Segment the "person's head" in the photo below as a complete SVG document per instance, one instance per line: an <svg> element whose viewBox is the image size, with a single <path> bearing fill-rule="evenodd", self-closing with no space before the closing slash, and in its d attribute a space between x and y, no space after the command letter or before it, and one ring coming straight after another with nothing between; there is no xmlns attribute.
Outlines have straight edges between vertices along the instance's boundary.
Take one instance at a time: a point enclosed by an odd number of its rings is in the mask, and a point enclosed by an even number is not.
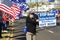
<svg viewBox="0 0 60 40"><path fill-rule="evenodd" d="M29 13L28 16L28 17L33 18L33 14Z"/></svg>
<svg viewBox="0 0 60 40"><path fill-rule="evenodd" d="M33 18L33 14L29 14L31 15L28 17Z"/></svg>
<svg viewBox="0 0 60 40"><path fill-rule="evenodd" d="M31 10L28 15L31 19L32 18L35 16L33 16L35 12Z"/></svg>

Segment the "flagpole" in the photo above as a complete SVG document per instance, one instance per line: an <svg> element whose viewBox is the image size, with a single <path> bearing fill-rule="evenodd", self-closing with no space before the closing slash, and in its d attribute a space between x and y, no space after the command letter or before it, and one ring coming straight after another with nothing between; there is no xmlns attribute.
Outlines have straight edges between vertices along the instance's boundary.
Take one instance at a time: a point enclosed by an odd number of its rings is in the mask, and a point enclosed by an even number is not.
<svg viewBox="0 0 60 40"><path fill-rule="evenodd" d="M30 4L31 2L31 0L30 0Z"/></svg>

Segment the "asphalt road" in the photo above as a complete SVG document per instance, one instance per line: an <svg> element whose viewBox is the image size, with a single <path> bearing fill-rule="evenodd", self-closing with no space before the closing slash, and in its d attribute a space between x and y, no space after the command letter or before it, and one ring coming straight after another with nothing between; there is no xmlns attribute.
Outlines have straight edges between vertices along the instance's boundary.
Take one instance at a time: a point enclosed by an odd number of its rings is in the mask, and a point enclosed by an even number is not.
<svg viewBox="0 0 60 40"><path fill-rule="evenodd" d="M37 26L37 34L36 37L37 35L37 40L60 40L60 24L58 22L60 22L60 20L57 20L57 25L56 27L52 27L48 28L49 27L42 29ZM26 37L23 31L23 29L25 25L25 19L19 19L21 20L16 20L16 22L14 26L15 30L14 31L14 40L26 40Z"/></svg>

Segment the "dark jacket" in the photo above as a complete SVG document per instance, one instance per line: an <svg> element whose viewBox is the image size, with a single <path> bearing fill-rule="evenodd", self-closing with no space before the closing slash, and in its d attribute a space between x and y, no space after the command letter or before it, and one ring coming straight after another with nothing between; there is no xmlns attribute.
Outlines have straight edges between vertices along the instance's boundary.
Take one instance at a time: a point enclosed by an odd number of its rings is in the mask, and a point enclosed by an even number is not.
<svg viewBox="0 0 60 40"><path fill-rule="evenodd" d="M29 15L26 19L26 25L28 29L28 32L30 32L34 34L36 34L36 26L37 22L36 24L36 19L38 19L38 16L36 14L32 14L34 15L34 18L29 18Z"/></svg>

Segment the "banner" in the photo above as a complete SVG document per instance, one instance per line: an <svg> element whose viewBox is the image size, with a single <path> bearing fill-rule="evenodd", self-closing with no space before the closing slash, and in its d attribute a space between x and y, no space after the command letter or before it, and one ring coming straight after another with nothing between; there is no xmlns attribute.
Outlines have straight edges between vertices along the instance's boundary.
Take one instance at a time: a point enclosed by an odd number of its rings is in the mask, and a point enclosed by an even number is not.
<svg viewBox="0 0 60 40"><path fill-rule="evenodd" d="M56 26L56 14L51 12L43 12L42 14L42 12L38 14L39 20L40 20L39 23L39 27L51 26Z"/></svg>
<svg viewBox="0 0 60 40"><path fill-rule="evenodd" d="M22 2L21 3L23 2L26 3L26 0L18 0L18 2Z"/></svg>

